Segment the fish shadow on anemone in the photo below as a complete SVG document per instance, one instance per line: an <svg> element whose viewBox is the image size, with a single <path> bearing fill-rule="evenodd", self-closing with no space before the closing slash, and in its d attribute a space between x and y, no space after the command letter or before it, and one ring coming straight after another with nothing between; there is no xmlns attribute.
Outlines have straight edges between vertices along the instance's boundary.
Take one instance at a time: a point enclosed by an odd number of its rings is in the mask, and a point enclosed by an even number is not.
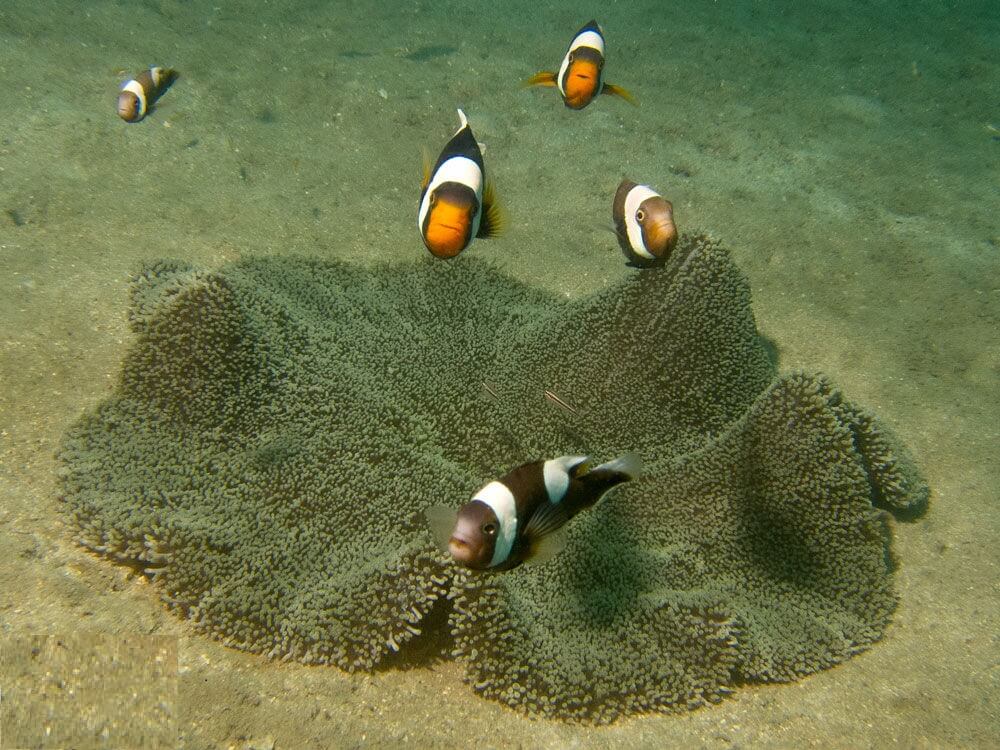
<svg viewBox="0 0 1000 750"><path fill-rule="evenodd" d="M519 284L476 257L369 269L302 258L249 258L210 272L167 260L150 264L133 279L130 319L135 337L114 392L67 431L60 453L63 507L78 542L99 555L144 569L169 607L199 630L235 648L354 671L458 659L478 693L533 715L599 724L650 711L677 711L718 701L743 681L788 681L842 661L883 637L895 606L887 514L917 517L926 506L927 490L907 452L875 417L849 403L820 375L778 373L755 327L747 282L718 242L689 234L663 268L636 274L586 299L569 302ZM643 456L646 472L572 520L566 549L552 561L499 574L473 575L445 559L418 518L430 504L459 504L496 472L535 458L584 453L606 460L631 450ZM547 390L574 404L573 415L551 406Z"/></svg>
<svg viewBox="0 0 1000 750"><path fill-rule="evenodd" d="M778 343L773 339L760 332L758 336L759 343L765 352L770 363L776 370L780 365L780 349Z"/></svg>
<svg viewBox="0 0 1000 750"><path fill-rule="evenodd" d="M635 531L626 513L619 512L615 503L607 507L599 507L593 510L595 525L600 533L587 533L578 547L578 553L567 582L568 594L575 600L579 616L599 627L608 625L623 612L634 611L636 604L648 582L643 572L648 567L643 560L649 553L635 544ZM609 505L609 498L602 501L601 506ZM617 493L625 492L623 486ZM619 501L627 502L627 496Z"/></svg>
<svg viewBox="0 0 1000 750"><path fill-rule="evenodd" d="M387 655L372 668L377 672L408 671L428 668L452 660L451 653L455 646L454 639L449 630L448 625L451 609L448 598L440 598L433 603L430 609L423 617L420 624L421 632L408 641L405 648Z"/></svg>

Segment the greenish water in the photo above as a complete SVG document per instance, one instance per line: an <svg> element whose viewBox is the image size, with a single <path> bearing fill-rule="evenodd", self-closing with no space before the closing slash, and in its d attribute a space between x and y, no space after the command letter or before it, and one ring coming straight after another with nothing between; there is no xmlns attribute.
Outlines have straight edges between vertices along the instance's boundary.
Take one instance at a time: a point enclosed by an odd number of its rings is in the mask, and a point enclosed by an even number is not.
<svg viewBox="0 0 1000 750"><path fill-rule="evenodd" d="M12 0L0 7L0 561L0 747L215 747L486 746L561 747L740 746L989 746L997 734L997 525L995 520L1000 246L997 175L1000 18L990 3L589 3L250 3L159 2L31 3ZM456 107L467 113L510 221L502 237L474 242L467 252L536 290L574 299L608 288L630 274L611 231L611 199L622 176L653 185L672 201L681 231L706 231L723 243L749 281L754 315L782 370L823 371L854 401L870 408L908 445L932 489L930 511L919 522L895 524L897 610L883 639L857 658L789 685L743 687L721 703L687 713L625 717L607 728L526 717L472 692L456 664L431 658L394 662L370 674L274 661L220 645L167 611L145 578L82 550L60 512L56 449L72 422L107 397L135 338L127 323L129 277L150 260L169 257L209 270L248 255L303 257L371 266L428 259L416 228L422 148L435 155L457 126ZM556 70L574 33L592 17L602 23L607 43L606 79L633 92L640 106L603 96L579 113L565 108L553 88L522 89L519 83L540 70ZM114 113L120 83L152 64L175 67L180 77L143 122L126 125Z"/></svg>

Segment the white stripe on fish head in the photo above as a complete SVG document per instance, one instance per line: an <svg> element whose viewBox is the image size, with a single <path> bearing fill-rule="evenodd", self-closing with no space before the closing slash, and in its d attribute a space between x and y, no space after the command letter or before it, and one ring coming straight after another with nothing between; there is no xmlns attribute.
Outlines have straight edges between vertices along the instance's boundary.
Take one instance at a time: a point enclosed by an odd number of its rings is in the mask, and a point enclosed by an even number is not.
<svg viewBox="0 0 1000 750"><path fill-rule="evenodd" d="M127 92L131 93L136 96L138 101L137 116L137 120L143 118L147 111L147 100L145 92L140 82L134 79L127 82L121 89L122 93Z"/></svg>
<svg viewBox="0 0 1000 750"><path fill-rule="evenodd" d="M435 189L445 182L455 182L468 186L475 194L480 207L473 219L472 229L470 237L474 238L478 232L482 211L483 174L478 164L471 159L461 156L454 156L445 161L434 174L423 196L418 214L418 230L422 232L426 215L430 206L430 196Z"/></svg>
<svg viewBox="0 0 1000 750"><path fill-rule="evenodd" d="M499 526L495 543L493 556L490 562L490 567L494 567L504 562L508 559L516 538L517 530L517 516L515 499L510 489L500 481L493 481L481 489L473 498L488 505L494 512L498 520Z"/></svg>
<svg viewBox="0 0 1000 750"><path fill-rule="evenodd" d="M631 247L637 254L649 260L655 260L656 256L647 249L643 240L642 230L635 217L636 212L643 201L651 197L659 197L658 193L644 185L636 185L627 194L624 207L624 216L628 240Z"/></svg>

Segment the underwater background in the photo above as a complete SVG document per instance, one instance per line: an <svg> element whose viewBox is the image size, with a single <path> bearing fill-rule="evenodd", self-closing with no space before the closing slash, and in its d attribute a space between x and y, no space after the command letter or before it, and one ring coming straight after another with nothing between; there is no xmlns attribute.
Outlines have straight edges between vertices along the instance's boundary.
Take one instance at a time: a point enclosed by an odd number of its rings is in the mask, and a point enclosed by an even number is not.
<svg viewBox="0 0 1000 750"><path fill-rule="evenodd" d="M0 15L0 747L455 747L992 746L1000 735L998 617L1000 358L1000 112L1000 17L993 3L730 2L528 3L30 2L5 0ZM681 231L704 231L723 242L750 280L758 326L776 346L781 369L822 370L853 399L873 410L907 443L932 489L930 510L919 522L895 524L899 605L884 641L842 665L790 684L743 687L723 703L688 713L629 717L603 728L528 719L468 690L454 662L404 664L361 674L275 661L223 647L170 616L146 580L75 547L59 509L57 448L67 427L111 392L132 337L127 325L128 281L144 262L166 256L210 269L248 255L306 256L370 266L426 257L415 223L422 146L434 153L455 127L457 106L467 112L511 222L504 236L469 248L525 283L575 300L630 274L609 227L611 198L622 175L653 185L672 201ZM607 38L607 80L630 88L641 107L606 96L581 112L568 111L551 89L522 90L518 83L538 70L556 68L572 33L594 17ZM150 64L175 66L181 77L146 120L129 126L114 114L118 86Z"/></svg>

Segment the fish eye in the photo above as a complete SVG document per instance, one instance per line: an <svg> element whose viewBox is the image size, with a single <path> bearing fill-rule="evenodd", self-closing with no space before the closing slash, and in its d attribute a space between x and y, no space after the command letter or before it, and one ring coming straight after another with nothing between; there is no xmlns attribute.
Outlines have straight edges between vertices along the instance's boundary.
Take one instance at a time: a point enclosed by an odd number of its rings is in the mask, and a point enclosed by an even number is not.
<svg viewBox="0 0 1000 750"><path fill-rule="evenodd" d="M645 218L645 212L641 209L640 209L636 211L635 217L638 222L643 222Z"/></svg>
<svg viewBox="0 0 1000 750"><path fill-rule="evenodd" d="M438 199L437 196L436 192L432 192L429 198L429 205L432 207L436 204Z"/></svg>
<svg viewBox="0 0 1000 750"><path fill-rule="evenodd" d="M574 62L575 58L575 53L571 52L570 52L568 56L568 62L570 63Z"/></svg>
<svg viewBox="0 0 1000 750"><path fill-rule="evenodd" d="M483 533L489 536L495 535L496 531L496 526L491 523L485 523L482 528Z"/></svg>

